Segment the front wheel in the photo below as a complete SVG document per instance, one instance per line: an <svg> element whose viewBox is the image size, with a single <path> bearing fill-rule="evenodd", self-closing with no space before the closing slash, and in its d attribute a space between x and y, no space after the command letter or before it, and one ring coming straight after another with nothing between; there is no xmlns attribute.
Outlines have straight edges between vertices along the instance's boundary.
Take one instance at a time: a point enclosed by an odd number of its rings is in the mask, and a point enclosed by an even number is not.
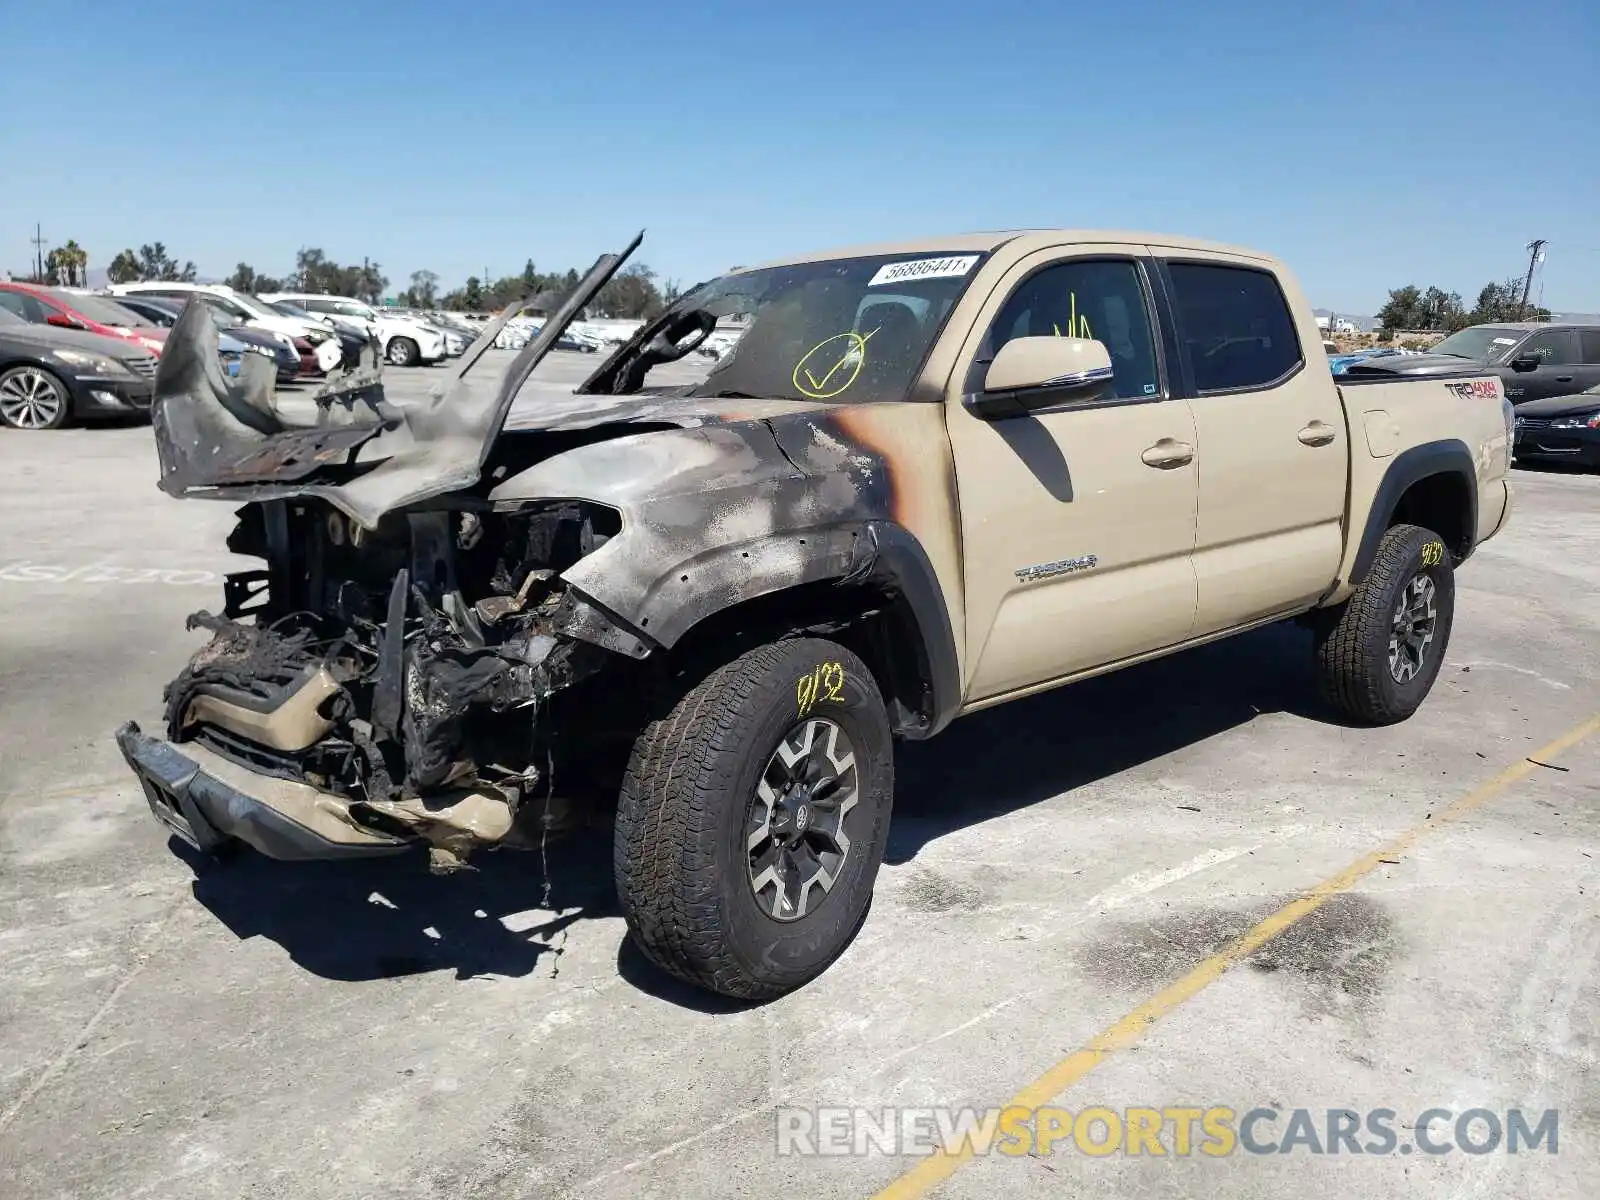
<svg viewBox="0 0 1600 1200"><path fill-rule="evenodd" d="M392 365L406 367L414 365L420 359L420 348L412 338L397 336L390 339L386 351L387 361Z"/></svg>
<svg viewBox="0 0 1600 1200"><path fill-rule="evenodd" d="M13 368L0 375L0 423L11 428L26 430L53 430L65 426L71 418L71 397L64 383L50 372L40 367L27 365Z"/></svg>
<svg viewBox="0 0 1600 1200"><path fill-rule="evenodd" d="M712 991L747 999L767 999L797 988L825 970L846 948L863 922L885 846L893 793L892 741L885 706L872 675L855 654L828 640L804 638L758 647L716 671L643 732L635 744L620 792L614 843L614 872L630 935L646 956L671 974Z"/></svg>
<svg viewBox="0 0 1600 1200"><path fill-rule="evenodd" d="M1385 532L1366 577L1345 604L1327 614L1317 632L1316 653L1324 698L1348 716L1370 724L1392 724L1412 716L1430 690L1440 670L1453 623L1454 579L1450 551L1436 532L1404 523Z"/></svg>

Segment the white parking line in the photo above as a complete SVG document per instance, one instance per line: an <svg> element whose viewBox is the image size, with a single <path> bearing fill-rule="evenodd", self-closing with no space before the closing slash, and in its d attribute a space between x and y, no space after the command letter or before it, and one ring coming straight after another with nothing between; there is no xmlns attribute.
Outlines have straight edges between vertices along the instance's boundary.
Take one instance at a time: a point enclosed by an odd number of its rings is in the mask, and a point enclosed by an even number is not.
<svg viewBox="0 0 1600 1200"><path fill-rule="evenodd" d="M0 565L0 581L25 584L62 584L102 586L108 584L160 584L170 586L206 586L218 584L222 577L221 573L209 570L119 566L111 563L99 562L75 566L39 563L24 559Z"/></svg>

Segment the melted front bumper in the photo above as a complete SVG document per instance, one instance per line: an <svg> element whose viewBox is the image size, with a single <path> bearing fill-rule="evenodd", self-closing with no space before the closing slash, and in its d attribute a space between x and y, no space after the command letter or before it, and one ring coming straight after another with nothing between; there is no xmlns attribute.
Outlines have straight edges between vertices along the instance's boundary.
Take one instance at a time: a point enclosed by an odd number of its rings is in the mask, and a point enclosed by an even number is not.
<svg viewBox="0 0 1600 1200"><path fill-rule="evenodd" d="M141 783L153 816L176 836L201 851L212 852L234 838L273 858L294 861L391 855L410 849L416 842L373 830L354 821L348 800L305 784L258 774L225 759L202 746L187 742L180 748L167 741L143 734L136 723L129 721L116 731L117 744Z"/></svg>

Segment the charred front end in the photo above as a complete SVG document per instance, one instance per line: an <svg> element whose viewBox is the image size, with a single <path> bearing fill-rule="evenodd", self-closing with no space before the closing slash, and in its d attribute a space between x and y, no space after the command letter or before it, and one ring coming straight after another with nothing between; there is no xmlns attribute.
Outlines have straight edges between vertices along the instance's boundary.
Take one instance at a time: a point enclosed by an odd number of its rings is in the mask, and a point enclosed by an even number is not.
<svg viewBox="0 0 1600 1200"><path fill-rule="evenodd" d="M324 501L308 497L254 502L241 507L228 549L264 564L227 577L223 612L192 615L190 625L213 635L165 690L166 744L126 726L118 738L159 802L181 819L195 845L236 836L279 858L387 852L421 841L432 847L436 865L452 866L474 847L505 838L525 804L551 782L543 776L551 756L540 709L551 696L618 660L618 650L642 657L648 650L565 587L558 575L618 532L619 514L602 505L568 501L507 513L460 496L453 502L389 514L369 530ZM149 758L169 759L174 751L242 794L219 804L203 782L198 796L180 797L176 780L150 777ZM238 814L254 805L238 784L241 770L276 827L268 836ZM304 827L303 845L285 846L298 832L283 822Z"/></svg>

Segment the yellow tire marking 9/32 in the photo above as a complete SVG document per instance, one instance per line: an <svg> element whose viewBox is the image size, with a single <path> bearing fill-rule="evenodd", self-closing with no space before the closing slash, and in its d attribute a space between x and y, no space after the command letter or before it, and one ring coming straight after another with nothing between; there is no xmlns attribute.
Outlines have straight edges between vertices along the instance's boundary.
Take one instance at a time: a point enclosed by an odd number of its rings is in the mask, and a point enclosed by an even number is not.
<svg viewBox="0 0 1600 1200"><path fill-rule="evenodd" d="M1385 859L1393 859L1409 849L1429 831L1464 817L1540 766L1531 760L1550 760L1600 729L1600 715L1595 716L1483 783L1479 787L1317 885L1266 918L1229 945L1200 963L1185 975L1101 1031L1084 1046L1046 1070L1006 1102L1006 1107L1040 1108L1088 1075L1111 1055L1137 1044L1156 1022L1212 984L1228 970L1282 932L1376 870ZM954 1174L975 1155L969 1140L957 1152L939 1152L924 1159L875 1195L874 1200L906 1200L921 1196Z"/></svg>

